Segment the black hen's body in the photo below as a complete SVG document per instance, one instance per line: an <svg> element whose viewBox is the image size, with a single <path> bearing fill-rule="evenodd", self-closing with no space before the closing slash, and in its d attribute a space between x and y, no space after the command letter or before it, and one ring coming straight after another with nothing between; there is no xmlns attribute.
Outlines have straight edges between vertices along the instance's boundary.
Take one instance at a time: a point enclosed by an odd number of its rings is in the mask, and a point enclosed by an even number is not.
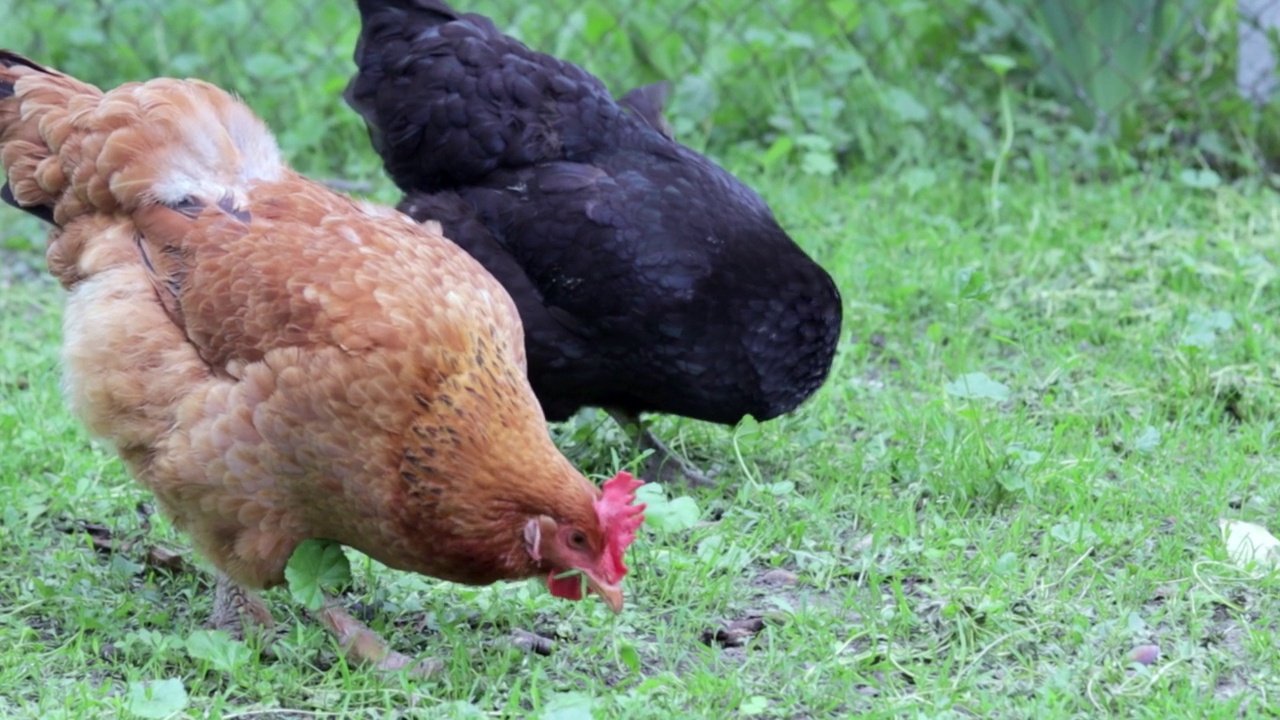
<svg viewBox="0 0 1280 720"><path fill-rule="evenodd" d="M513 295L525 327L530 380L550 420L562 420L584 405L632 412L654 411L732 424L748 413L763 421L791 410L820 387L830 368L841 323L840 297L830 277L789 238L757 194L708 159L671 140L661 117L661 90L644 87L615 102L600 81L574 65L531 50L499 32L486 17L458 14L436 0L359 0L364 26L355 58L359 71L347 89L347 101L366 119L373 143L393 180L407 194L400 208L417 220L441 220L447 235L477 258Z"/></svg>

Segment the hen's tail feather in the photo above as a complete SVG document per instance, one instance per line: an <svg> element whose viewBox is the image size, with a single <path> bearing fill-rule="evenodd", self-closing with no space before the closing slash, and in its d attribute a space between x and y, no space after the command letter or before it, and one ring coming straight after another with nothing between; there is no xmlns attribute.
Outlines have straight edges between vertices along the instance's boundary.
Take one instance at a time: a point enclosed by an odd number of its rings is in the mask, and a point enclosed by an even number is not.
<svg viewBox="0 0 1280 720"><path fill-rule="evenodd" d="M20 55L11 51L0 49L0 68L9 71L16 67L23 67L47 74L57 74L52 71ZM0 100L14 95L14 84L17 78L16 74L9 72L0 73Z"/></svg>
<svg viewBox="0 0 1280 720"><path fill-rule="evenodd" d="M216 203L227 197L234 211L256 181L277 181L285 170L273 136L245 105L209 83L161 78L144 83L129 83L105 95L97 88L8 51L0 50L0 163L7 177L7 188L0 192L0 200L64 227L77 218L93 213L131 213L153 204L181 206L187 202Z"/></svg>
<svg viewBox="0 0 1280 720"><path fill-rule="evenodd" d="M15 102L10 101L17 93L16 85L21 78L36 75L41 75L71 80L60 74L12 51L0 49L0 147L11 145L21 146L3 156L7 180L0 189L0 201L19 209L49 223L54 223L53 198L47 195L33 179L33 174L42 162L48 158L52 151L40 140L36 127L39 121L32 123L24 122ZM69 89L79 83L70 83Z"/></svg>
<svg viewBox="0 0 1280 720"><path fill-rule="evenodd" d="M619 99L618 104L633 111L637 116L652 128L658 131L669 139L674 139L673 129L663 116L663 112L671 89L671 84L667 80L634 88Z"/></svg>
<svg viewBox="0 0 1280 720"><path fill-rule="evenodd" d="M31 206L23 205L17 201L8 182L5 182L0 188L0 200L13 207L28 213L49 224L56 224L55 222L52 208L42 205L37 205Z"/></svg>

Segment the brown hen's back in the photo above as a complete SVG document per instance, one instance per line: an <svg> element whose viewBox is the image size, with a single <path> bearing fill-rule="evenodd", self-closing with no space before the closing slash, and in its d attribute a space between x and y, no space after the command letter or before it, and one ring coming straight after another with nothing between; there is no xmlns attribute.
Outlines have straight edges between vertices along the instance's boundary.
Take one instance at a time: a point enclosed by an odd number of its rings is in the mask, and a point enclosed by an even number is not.
<svg viewBox="0 0 1280 720"><path fill-rule="evenodd" d="M48 252L50 268L68 288L64 355L68 401L92 431L114 442L130 468L217 567L240 584L259 588L282 582L284 565L296 544L311 537L338 540L395 567L471 584L523 577L547 571L528 551L530 519L546 516L599 535L595 488L551 445L540 409L524 375L523 337L516 310L506 292L477 262L440 235L439 225L420 226L391 210L349 200L285 168L272 136L245 106L211 84L160 79L103 92L6 52L0 57L0 156L6 169L5 201L57 223Z"/></svg>

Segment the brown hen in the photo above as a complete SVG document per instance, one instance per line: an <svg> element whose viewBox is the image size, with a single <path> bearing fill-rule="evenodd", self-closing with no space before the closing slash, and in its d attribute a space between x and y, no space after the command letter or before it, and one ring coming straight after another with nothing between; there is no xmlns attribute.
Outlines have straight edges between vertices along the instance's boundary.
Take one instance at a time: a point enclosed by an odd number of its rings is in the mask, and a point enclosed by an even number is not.
<svg viewBox="0 0 1280 720"><path fill-rule="evenodd" d="M50 270L69 292L64 325L65 390L69 404L93 433L113 442L128 468L219 570L214 623L234 629L244 619L270 624L271 615L253 591L283 583L286 562L300 541L323 537L351 546L392 567L471 585L545 575L554 595L581 598L580 580L555 576L574 570L616 611L622 606L623 554L642 518L631 477L621 473L601 491L577 472L552 444L538 403L526 379L522 327L509 295L478 263L443 237L438 224L417 225L395 211L348 199L287 169L269 131L243 104L207 82L160 79L103 91L0 50L0 159L7 174L3 200L53 223L47 257ZM351 656L394 668L409 663L331 601L318 614Z"/></svg>

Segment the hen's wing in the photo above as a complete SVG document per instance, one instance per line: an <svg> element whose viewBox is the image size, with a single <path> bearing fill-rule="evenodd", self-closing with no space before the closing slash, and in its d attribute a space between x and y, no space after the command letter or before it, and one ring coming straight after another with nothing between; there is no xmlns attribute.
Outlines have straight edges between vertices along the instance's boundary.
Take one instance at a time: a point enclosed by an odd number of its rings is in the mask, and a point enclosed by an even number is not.
<svg viewBox="0 0 1280 720"><path fill-rule="evenodd" d="M796 394L812 392L813 379L792 380L792 368L803 368L807 353L828 353L827 342L811 343L811 334L828 335L829 315L799 310L790 322L781 316L806 305L811 292L824 304L835 288L813 263L792 261L797 251L757 197L736 197L739 187L701 176L693 158L684 164L634 157L618 161L624 169L569 163L548 163L517 172L492 174L488 186L459 191L477 210L522 273L521 284L533 287L544 310L529 317L515 290L529 340L530 378L549 418L560 419L585 404L656 410L730 424L748 412L762 419L794 407ZM564 338L570 331L581 353L536 346L538 338ZM562 332L538 333L553 318ZM508 279L480 254L482 261L507 285Z"/></svg>
<svg viewBox="0 0 1280 720"><path fill-rule="evenodd" d="M433 316L448 311L448 304L432 305L433 291L422 287L411 293L380 292L380 287L421 286L423 275L398 268L435 267L441 287L467 279L500 310L511 307L501 290L471 258L454 254L438 234L415 226L398 213L351 200L296 176L264 197L251 194L245 204L216 203L150 207L135 214L140 250L158 296L194 346L215 371L235 374L237 366L258 361L270 350L285 347L336 347L353 354L373 348L403 350L410 337L420 337ZM434 341L460 349L462 339L446 332ZM506 319L518 328L513 311Z"/></svg>

